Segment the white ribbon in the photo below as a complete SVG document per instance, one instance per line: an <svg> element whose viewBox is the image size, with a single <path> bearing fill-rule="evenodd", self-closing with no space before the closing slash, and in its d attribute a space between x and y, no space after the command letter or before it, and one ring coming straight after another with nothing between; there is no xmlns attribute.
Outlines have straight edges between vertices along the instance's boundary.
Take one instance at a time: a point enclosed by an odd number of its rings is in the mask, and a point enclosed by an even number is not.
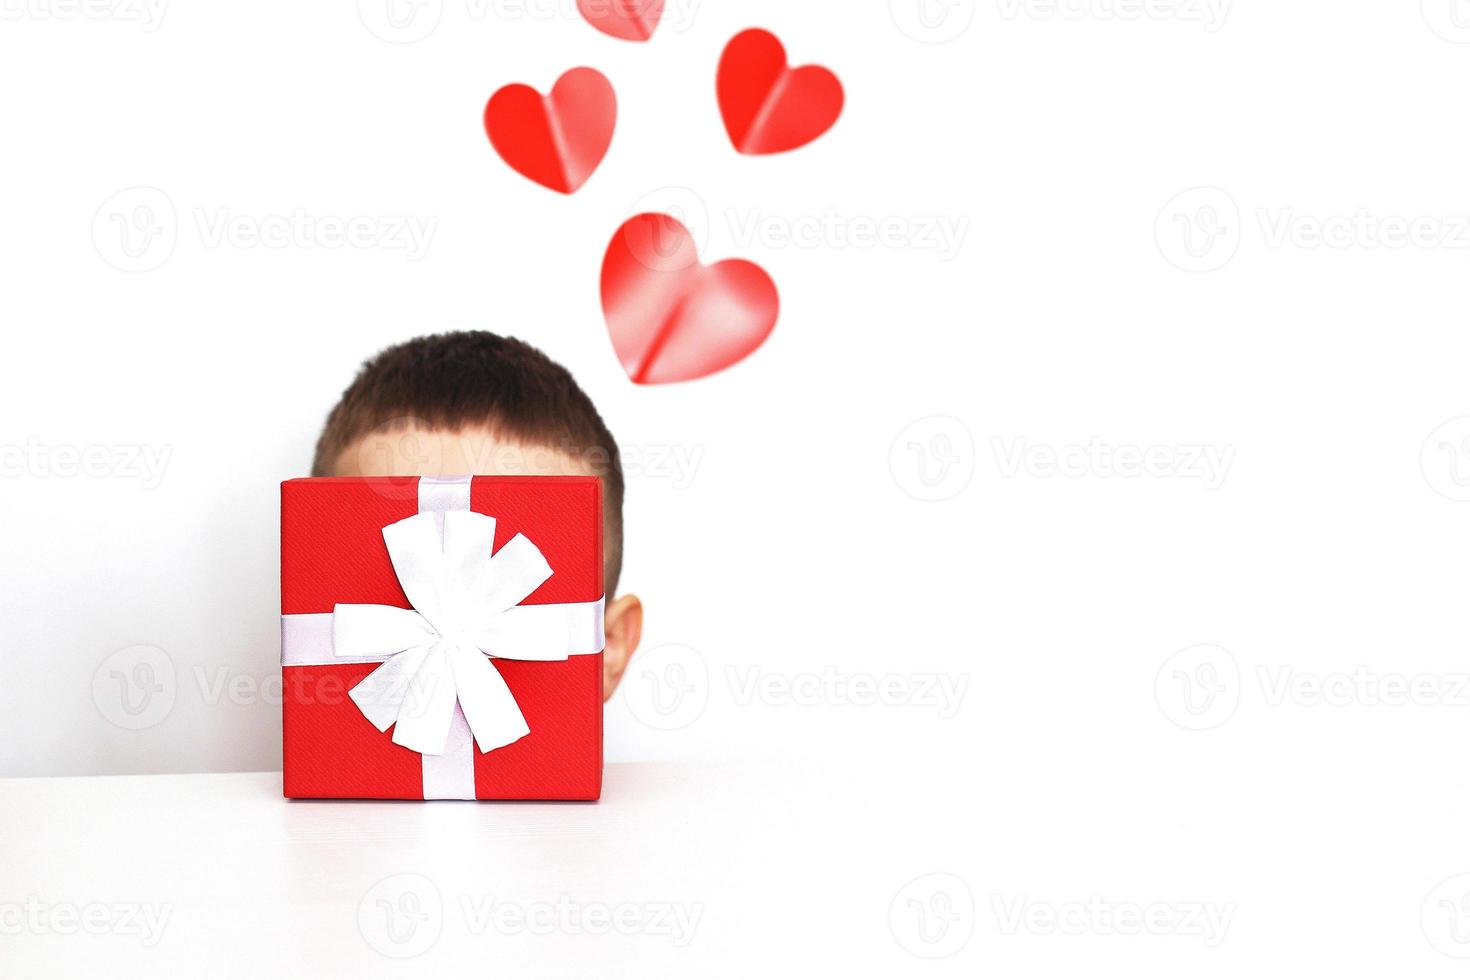
<svg viewBox="0 0 1470 980"><path fill-rule="evenodd" d="M393 742L425 755L443 755L458 703L482 753L507 745L530 733L526 721L501 675L488 657L527 661L563 661L569 657L568 623L562 606L518 606L553 573L539 549L520 533L492 554L496 519L476 512L455 510L440 514L422 513L383 528L383 534L398 580L413 609L379 605L337 604L332 619L333 646L337 660L373 660L388 659L349 692L364 716L382 732L394 726Z"/></svg>

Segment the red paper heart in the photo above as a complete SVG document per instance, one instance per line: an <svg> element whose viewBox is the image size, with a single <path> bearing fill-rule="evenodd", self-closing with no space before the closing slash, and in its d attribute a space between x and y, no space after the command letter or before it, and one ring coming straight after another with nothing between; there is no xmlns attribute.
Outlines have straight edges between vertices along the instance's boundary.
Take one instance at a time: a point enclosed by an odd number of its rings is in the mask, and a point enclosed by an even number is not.
<svg viewBox="0 0 1470 980"><path fill-rule="evenodd" d="M615 234L606 253L601 278L602 304L614 348L628 376L638 384L657 384L698 379L734 365L758 348L772 332L779 313L779 296L770 278L758 265L742 260L728 260L709 266L700 265L695 240L680 222L666 214L646 213L631 218Z"/></svg>
<svg viewBox="0 0 1470 980"><path fill-rule="evenodd" d="M818 138L835 124L843 108L844 94L840 81L828 68L812 65L793 69L788 66L786 53L779 39L767 31L751 28L729 41L720 61L717 82L718 103L729 135L738 152L752 155L778 153L798 148Z"/></svg>
<svg viewBox="0 0 1470 980"><path fill-rule="evenodd" d="M661 19L665 0L578 0L577 6L583 17L593 26L604 33L619 39L640 42L649 40Z"/></svg>
<svg viewBox="0 0 1470 980"><path fill-rule="evenodd" d="M575 68L563 74L546 97L527 85L513 84L499 89L488 101L484 115L484 126L494 148L513 169L541 185L569 195L582 186L596 169L610 146L617 115L616 95L608 79L592 68Z"/></svg>

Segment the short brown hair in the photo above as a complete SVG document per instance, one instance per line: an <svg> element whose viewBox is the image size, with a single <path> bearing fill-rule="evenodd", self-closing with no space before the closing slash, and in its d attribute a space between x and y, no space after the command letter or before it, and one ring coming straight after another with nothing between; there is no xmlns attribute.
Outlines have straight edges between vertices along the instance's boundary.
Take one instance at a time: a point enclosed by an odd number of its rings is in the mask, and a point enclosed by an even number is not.
<svg viewBox="0 0 1470 980"><path fill-rule="evenodd" d="M618 447L594 405L566 369L526 342L483 331L462 331L422 337L386 349L365 362L328 417L317 444L312 475L329 476L340 454L366 435L413 420L451 432L482 425L503 439L556 449L581 460L603 481L605 588L610 597L615 591L621 567L624 482Z"/></svg>

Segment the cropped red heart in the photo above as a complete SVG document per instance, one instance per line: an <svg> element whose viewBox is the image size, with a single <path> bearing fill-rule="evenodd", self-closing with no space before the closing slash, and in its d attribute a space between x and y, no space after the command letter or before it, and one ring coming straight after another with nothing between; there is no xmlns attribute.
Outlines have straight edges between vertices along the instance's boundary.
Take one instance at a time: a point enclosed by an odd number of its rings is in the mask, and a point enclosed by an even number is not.
<svg viewBox="0 0 1470 980"><path fill-rule="evenodd" d="M617 108L615 92L606 77L592 68L575 68L563 74L546 97L527 85L513 84L499 89L488 101L484 115L484 125L491 144L508 165L522 175L548 188L570 195L582 186L597 168L610 146L616 122Z"/></svg>
<svg viewBox="0 0 1470 980"><path fill-rule="evenodd" d="M619 39L640 42L649 40L661 19L665 0L578 0L577 5L583 17L593 26L604 33Z"/></svg>
<svg viewBox="0 0 1470 980"><path fill-rule="evenodd" d="M680 222L666 214L646 213L631 218L615 234L606 253L601 278L602 304L614 349L628 376L638 384L657 384L699 379L739 362L758 348L773 331L780 308L776 287L761 267L744 260L727 260L707 267L700 264L695 240Z"/></svg>
<svg viewBox="0 0 1470 980"><path fill-rule="evenodd" d="M718 100L728 134L738 152L755 155L778 153L798 148L818 138L835 124L844 106L844 93L840 81L828 68L812 65L793 69L788 66L786 52L779 39L767 31L751 28L729 41L720 62L717 81Z"/></svg>

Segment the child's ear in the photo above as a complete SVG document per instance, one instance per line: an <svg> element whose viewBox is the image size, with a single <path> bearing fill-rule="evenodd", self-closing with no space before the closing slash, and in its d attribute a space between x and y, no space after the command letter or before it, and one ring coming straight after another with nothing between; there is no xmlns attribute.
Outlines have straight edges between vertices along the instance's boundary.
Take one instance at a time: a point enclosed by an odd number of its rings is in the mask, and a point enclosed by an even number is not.
<svg viewBox="0 0 1470 980"><path fill-rule="evenodd" d="M635 595L624 595L607 604L605 612L605 648L603 658L603 693L605 702L611 698L640 642L643 620L642 602Z"/></svg>

